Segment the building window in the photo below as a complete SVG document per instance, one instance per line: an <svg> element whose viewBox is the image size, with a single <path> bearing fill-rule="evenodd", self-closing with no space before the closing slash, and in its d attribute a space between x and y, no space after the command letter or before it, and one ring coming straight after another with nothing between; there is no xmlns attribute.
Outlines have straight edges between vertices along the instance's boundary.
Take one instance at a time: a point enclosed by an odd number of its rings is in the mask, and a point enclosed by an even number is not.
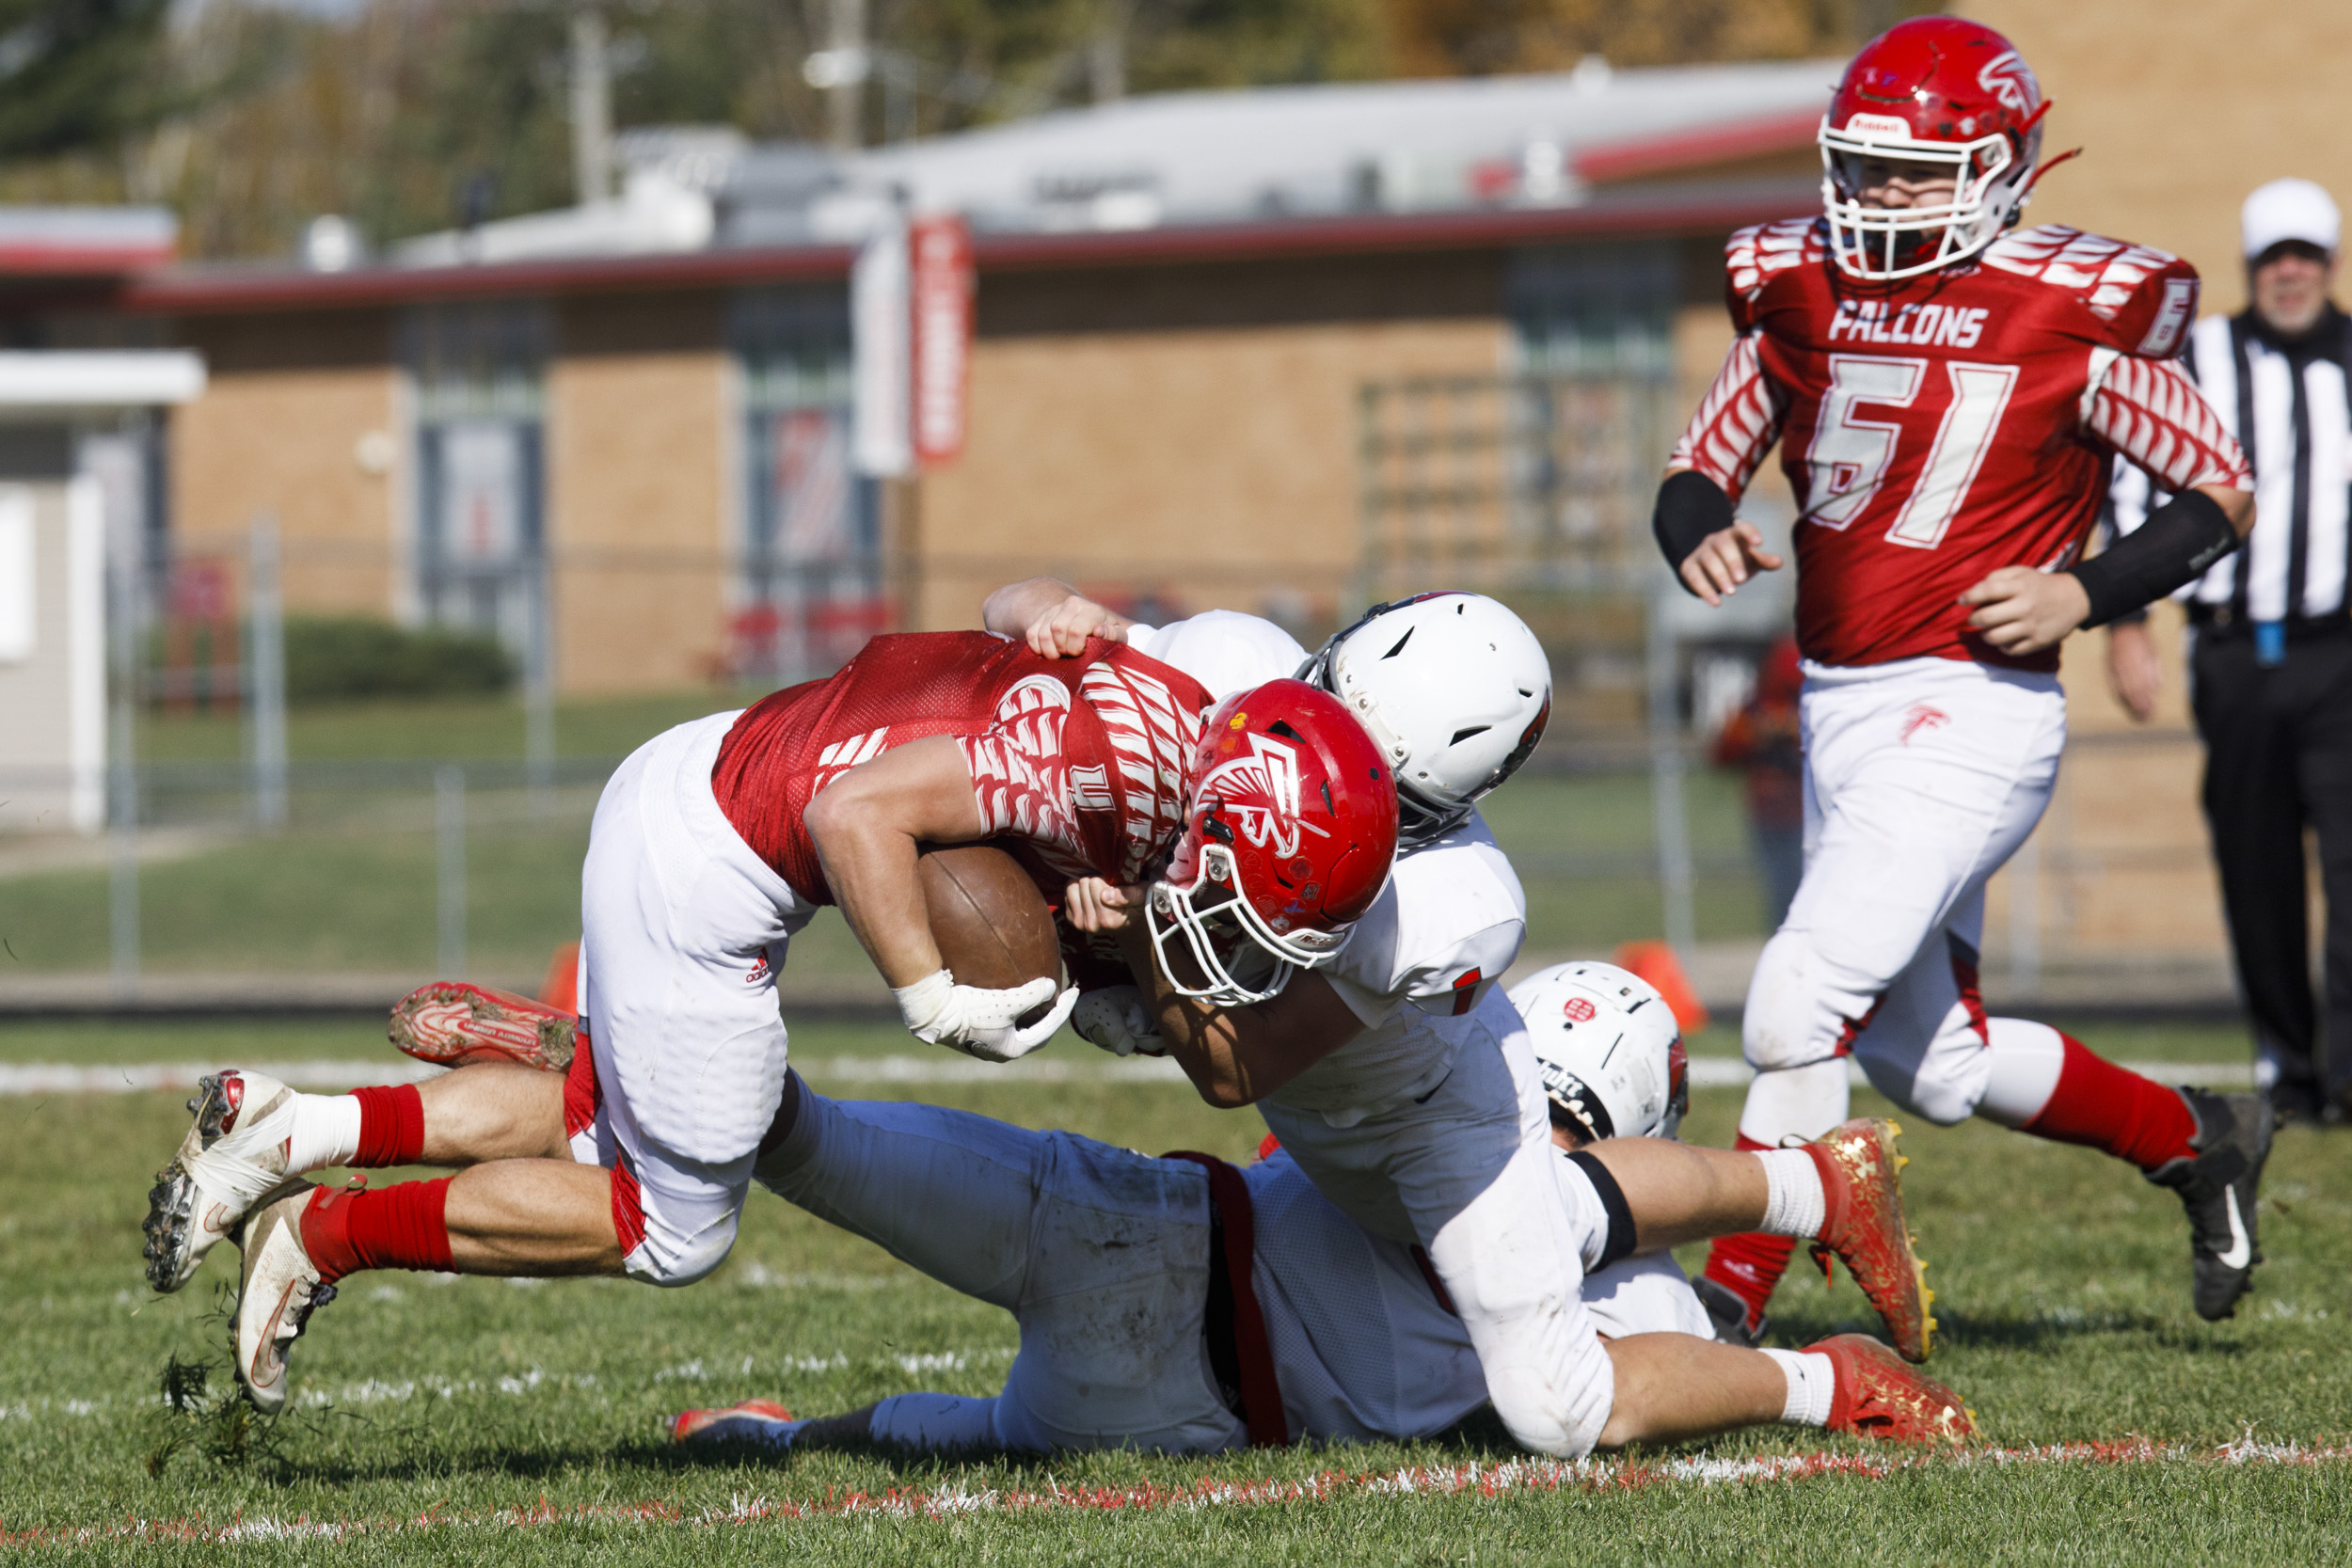
<svg viewBox="0 0 2352 1568"><path fill-rule="evenodd" d="M433 622L494 633L528 660L540 641L545 592L544 469L544 371L548 335L547 313L535 304L501 303L419 309L404 324L404 358L413 381L417 451L415 591L423 616Z"/></svg>
<svg viewBox="0 0 2352 1568"><path fill-rule="evenodd" d="M1508 303L1518 362L1514 368L1535 375L1664 377L1673 372L1672 325L1678 291L1677 254L1671 244L1632 243L1532 248L1514 255L1508 280Z"/></svg>
<svg viewBox="0 0 2352 1568"><path fill-rule="evenodd" d="M742 373L745 465L743 523L727 659L739 680L788 683L832 673L891 621L883 590L878 483L854 472L850 460L852 381L849 306L844 289L768 290L738 296L730 329Z"/></svg>

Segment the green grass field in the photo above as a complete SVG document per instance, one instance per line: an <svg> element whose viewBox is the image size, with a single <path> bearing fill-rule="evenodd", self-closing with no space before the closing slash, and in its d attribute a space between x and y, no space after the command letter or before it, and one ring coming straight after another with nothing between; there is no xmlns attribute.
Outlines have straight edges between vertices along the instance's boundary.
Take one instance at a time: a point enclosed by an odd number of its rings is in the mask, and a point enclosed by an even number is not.
<svg viewBox="0 0 2352 1568"><path fill-rule="evenodd" d="M1285 1481L1508 1463L1513 1451L1490 1421L1415 1447L1246 1454L1196 1463L1120 1454L951 1464L831 1452L776 1464L674 1455L660 1422L676 1409L763 1393L817 1415L915 1387L993 1392L1015 1344L1009 1317L961 1298L756 1191L732 1259L702 1285L671 1293L618 1282L519 1284L383 1274L358 1278L319 1316L295 1362L307 1403L245 1434L165 1410L158 1381L169 1357L221 1360L215 1296L231 1259L218 1258L179 1296L151 1298L138 1274L139 1223L149 1177L185 1126L174 1096L0 1098L0 1549L31 1560L594 1562L1399 1561L2257 1561L2342 1558L2352 1528L2352 1462L1928 1463L1893 1471L1710 1482L1692 1478L1436 1493L1325 1481L1313 1501L842 1513L852 1494L990 1495ZM1944 1325L1932 1369L1966 1394L1999 1449L2132 1437L2204 1451L2237 1440L2340 1446L2352 1436L2352 1370L2341 1348L2352 1298L2352 1139L2291 1129L2272 1161L2258 1290L2236 1321L2205 1326L2187 1310L2185 1230L2173 1198L2098 1156L1978 1126L1907 1129L1908 1190ZM926 1085L923 1098L1152 1149L1191 1146L1246 1158L1262 1130L1255 1116L1210 1112L1180 1085L1085 1081ZM376 1056L387 1050L365 1024L11 1026L0 1035L8 1062ZM1859 1294L1798 1274L1774 1304L1780 1343L1862 1324ZM1863 1444L1772 1429L1643 1461L1889 1457ZM2133 1059L2243 1060L2233 1032L2139 1029L2089 1032L2101 1050ZM923 1051L895 1030L796 1029L803 1061ZM1688 1132L1698 1142L1728 1139L1737 1094L1702 1091ZM340 1542L265 1531L302 1519L371 1525ZM209 1532L243 1521L249 1538L222 1542ZM115 1529L74 1544L44 1532ZM1048 1053L1092 1067L1067 1038Z"/></svg>

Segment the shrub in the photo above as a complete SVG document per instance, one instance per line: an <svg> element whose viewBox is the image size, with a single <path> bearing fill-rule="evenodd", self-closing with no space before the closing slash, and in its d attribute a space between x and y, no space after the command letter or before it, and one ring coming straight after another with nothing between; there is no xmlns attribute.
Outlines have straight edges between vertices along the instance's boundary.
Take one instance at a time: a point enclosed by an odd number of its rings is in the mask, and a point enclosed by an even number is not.
<svg viewBox="0 0 2352 1568"><path fill-rule="evenodd" d="M495 693L510 687L517 674L514 658L494 635L437 627L404 628L383 621L356 617L288 617L284 626L287 699L292 704L358 698L435 696Z"/></svg>

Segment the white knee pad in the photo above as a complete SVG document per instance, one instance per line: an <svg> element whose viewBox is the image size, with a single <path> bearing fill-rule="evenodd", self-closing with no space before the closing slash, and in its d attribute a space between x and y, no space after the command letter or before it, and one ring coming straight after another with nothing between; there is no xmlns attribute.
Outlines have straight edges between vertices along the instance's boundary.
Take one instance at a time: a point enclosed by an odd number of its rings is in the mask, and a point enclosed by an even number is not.
<svg viewBox="0 0 2352 1568"><path fill-rule="evenodd" d="M1581 1174L1564 1183L1552 1148L1525 1147L1490 1186L1437 1233L1429 1247L1430 1258L1471 1339L1495 1409L1515 1440L1534 1451L1560 1457L1581 1457L1597 1443L1614 1403L1613 1367L1581 1302L1582 1259L1593 1225L1608 1223L1599 1201Z"/></svg>
<svg viewBox="0 0 2352 1568"><path fill-rule="evenodd" d="M2026 1125L2045 1110L2057 1087L2065 1061L2065 1037L2054 1028L2032 1021L1996 1017L1988 1020L1992 1064L1978 1114L1999 1124L2014 1128Z"/></svg>
<svg viewBox="0 0 2352 1568"><path fill-rule="evenodd" d="M1836 1048L1848 1000L1834 987L1825 963L1805 933L1784 928L1766 942L1752 979L1742 1015L1742 1048L1747 1061L1761 1072L1808 1066L1830 1057ZM1866 1000L1853 1006L1856 1013L1870 1006Z"/></svg>
<svg viewBox="0 0 2352 1568"><path fill-rule="evenodd" d="M672 1289L695 1283L718 1268L730 1252L738 1230L739 1197L737 1210L707 1217L691 1233L664 1221L658 1210L647 1208L644 1238L624 1259L630 1278Z"/></svg>
<svg viewBox="0 0 2352 1568"><path fill-rule="evenodd" d="M1800 1067L1760 1071L1750 1086L1739 1126L1740 1135L1769 1148L1779 1148L1790 1137L1809 1141L1822 1136L1848 1118L1851 1100L1851 1080L1847 1059L1836 1057Z"/></svg>

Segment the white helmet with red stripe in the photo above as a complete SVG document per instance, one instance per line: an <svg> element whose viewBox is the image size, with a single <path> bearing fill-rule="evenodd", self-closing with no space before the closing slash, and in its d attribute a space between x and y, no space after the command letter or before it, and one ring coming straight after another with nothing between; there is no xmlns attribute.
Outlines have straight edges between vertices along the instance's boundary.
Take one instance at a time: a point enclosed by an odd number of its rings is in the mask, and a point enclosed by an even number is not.
<svg viewBox="0 0 2352 1568"><path fill-rule="evenodd" d="M1660 991L1624 969L1598 961L1557 964L1523 980L1508 993L1528 1027L1555 1126L1566 1126L1582 1137L1674 1136L1688 1107L1688 1066L1677 1022Z"/></svg>

